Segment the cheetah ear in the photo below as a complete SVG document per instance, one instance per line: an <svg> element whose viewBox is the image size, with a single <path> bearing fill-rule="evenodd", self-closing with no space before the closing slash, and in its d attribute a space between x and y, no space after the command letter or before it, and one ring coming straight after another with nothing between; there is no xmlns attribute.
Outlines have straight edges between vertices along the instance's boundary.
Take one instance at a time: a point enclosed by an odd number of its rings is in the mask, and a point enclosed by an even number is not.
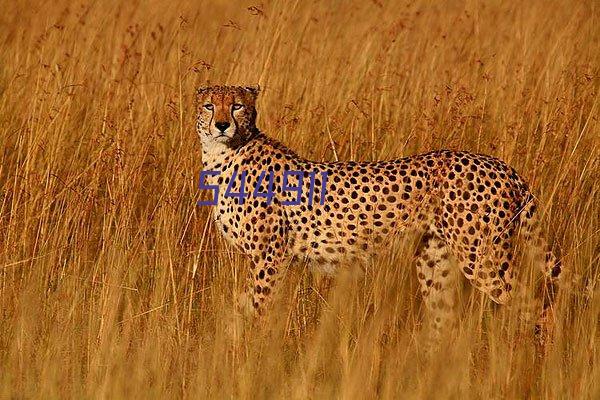
<svg viewBox="0 0 600 400"><path fill-rule="evenodd" d="M255 97L257 97L260 91L260 87L258 84L255 86L248 86L244 87L245 90L250 93Z"/></svg>
<svg viewBox="0 0 600 400"><path fill-rule="evenodd" d="M201 96L205 94L206 94L209 89L209 87L199 87L196 92L197 96Z"/></svg>

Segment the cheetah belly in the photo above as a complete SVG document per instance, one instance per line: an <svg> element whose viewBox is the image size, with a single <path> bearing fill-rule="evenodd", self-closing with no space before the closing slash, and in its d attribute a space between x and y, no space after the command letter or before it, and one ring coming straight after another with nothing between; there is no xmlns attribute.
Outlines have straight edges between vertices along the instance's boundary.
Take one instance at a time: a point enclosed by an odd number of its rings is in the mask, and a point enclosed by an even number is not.
<svg viewBox="0 0 600 400"><path fill-rule="evenodd" d="M288 248L289 255L294 256L308 263L310 267L324 273L334 274L341 265L349 263L358 258L366 258L367 254L355 245L343 245L342 241L338 239L323 243L317 241L317 237L313 235L309 235L305 240L302 233L295 233L290 236L290 245Z"/></svg>
<svg viewBox="0 0 600 400"><path fill-rule="evenodd" d="M377 207L383 205L383 201L377 201L359 211L346 207L331 213L322 214L318 217L313 214L309 217L304 216L312 222L305 224L297 223L297 218L290 218L292 229L290 234L289 251L292 255L309 262L310 266L323 272L334 273L338 267L342 265L361 264L367 261L370 257L390 244L391 240L400 236L404 233L418 228L423 223L418 217L419 213L416 208L413 210L401 203L386 203L385 207L388 211L383 215L377 212Z"/></svg>

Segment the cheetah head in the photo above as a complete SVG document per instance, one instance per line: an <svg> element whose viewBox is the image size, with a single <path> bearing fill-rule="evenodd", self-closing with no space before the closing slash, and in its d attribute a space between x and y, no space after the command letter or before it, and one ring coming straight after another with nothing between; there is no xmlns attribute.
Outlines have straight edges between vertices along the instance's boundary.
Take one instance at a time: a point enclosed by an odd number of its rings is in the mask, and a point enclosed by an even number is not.
<svg viewBox="0 0 600 400"><path fill-rule="evenodd" d="M236 148L245 143L257 132L255 124L256 120L256 101L259 91L259 87L221 86L212 86L198 89L198 116L196 126L197 132L204 146L213 146L224 145L230 148Z"/></svg>

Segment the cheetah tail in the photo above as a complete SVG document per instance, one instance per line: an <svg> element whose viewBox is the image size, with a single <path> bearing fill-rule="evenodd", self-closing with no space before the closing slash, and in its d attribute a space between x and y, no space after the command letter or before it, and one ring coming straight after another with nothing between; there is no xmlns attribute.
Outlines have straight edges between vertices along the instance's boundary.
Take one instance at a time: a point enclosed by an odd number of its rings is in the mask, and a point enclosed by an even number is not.
<svg viewBox="0 0 600 400"><path fill-rule="evenodd" d="M562 270L562 264L560 258L556 255L560 253L557 246L549 246L542 234L538 215L536 215L537 202L531 194L527 193L519 214L520 231L527 244L536 264L541 268L544 277L538 289L538 295L542 295L542 309L535 327L536 347L540 355L546 354L547 348L547 344L552 342L555 321L554 314L554 306L558 292L558 280Z"/></svg>
<svg viewBox="0 0 600 400"><path fill-rule="evenodd" d="M537 202L533 195L527 193L519 214L519 221L521 228L520 232L528 245L530 251L545 278L542 290L544 294L544 311L554 303L558 288L557 283L562 270L562 263L560 259L560 251L558 247L547 243L542 233L539 217L536 213L537 207Z"/></svg>

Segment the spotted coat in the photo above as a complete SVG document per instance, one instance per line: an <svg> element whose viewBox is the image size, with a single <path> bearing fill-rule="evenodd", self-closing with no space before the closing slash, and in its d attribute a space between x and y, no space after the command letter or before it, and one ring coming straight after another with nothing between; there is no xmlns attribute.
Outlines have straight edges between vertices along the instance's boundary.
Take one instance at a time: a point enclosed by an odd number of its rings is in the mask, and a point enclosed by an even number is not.
<svg viewBox="0 0 600 400"><path fill-rule="evenodd" d="M417 275L426 307L430 312L431 331L437 334L450 322L454 296L450 287L461 273L476 287L497 303L504 304L510 299L515 283L513 264L514 238L518 229L542 251L539 227L535 219L536 202L527 185L515 170L500 160L486 155L444 150L387 161L365 162L319 162L308 160L258 130L255 125L257 88L219 86L200 90L197 129L203 145L204 169L221 172L218 176L209 178L206 183L220 186L214 218L221 233L231 243L253 259L251 305L260 313L267 307L284 263L291 258L300 258L325 271L332 272L339 266L361 260L374 253L396 235L410 231L420 232L422 238L416 257ZM266 198L252 197L244 199L224 196L227 187L232 193L241 191L241 171L245 171L245 190L267 191L268 180L258 179L263 171L273 173L273 199L269 205ZM304 175L300 205L283 205L296 197L294 191L283 191L283 176L285 171L301 171ZM542 266L552 295L562 266L550 251ZM314 176L314 190L308 198L311 176ZM295 187L299 180L292 176L287 183ZM323 173L328 174L323 193ZM458 263L459 270L452 265L452 259Z"/></svg>

